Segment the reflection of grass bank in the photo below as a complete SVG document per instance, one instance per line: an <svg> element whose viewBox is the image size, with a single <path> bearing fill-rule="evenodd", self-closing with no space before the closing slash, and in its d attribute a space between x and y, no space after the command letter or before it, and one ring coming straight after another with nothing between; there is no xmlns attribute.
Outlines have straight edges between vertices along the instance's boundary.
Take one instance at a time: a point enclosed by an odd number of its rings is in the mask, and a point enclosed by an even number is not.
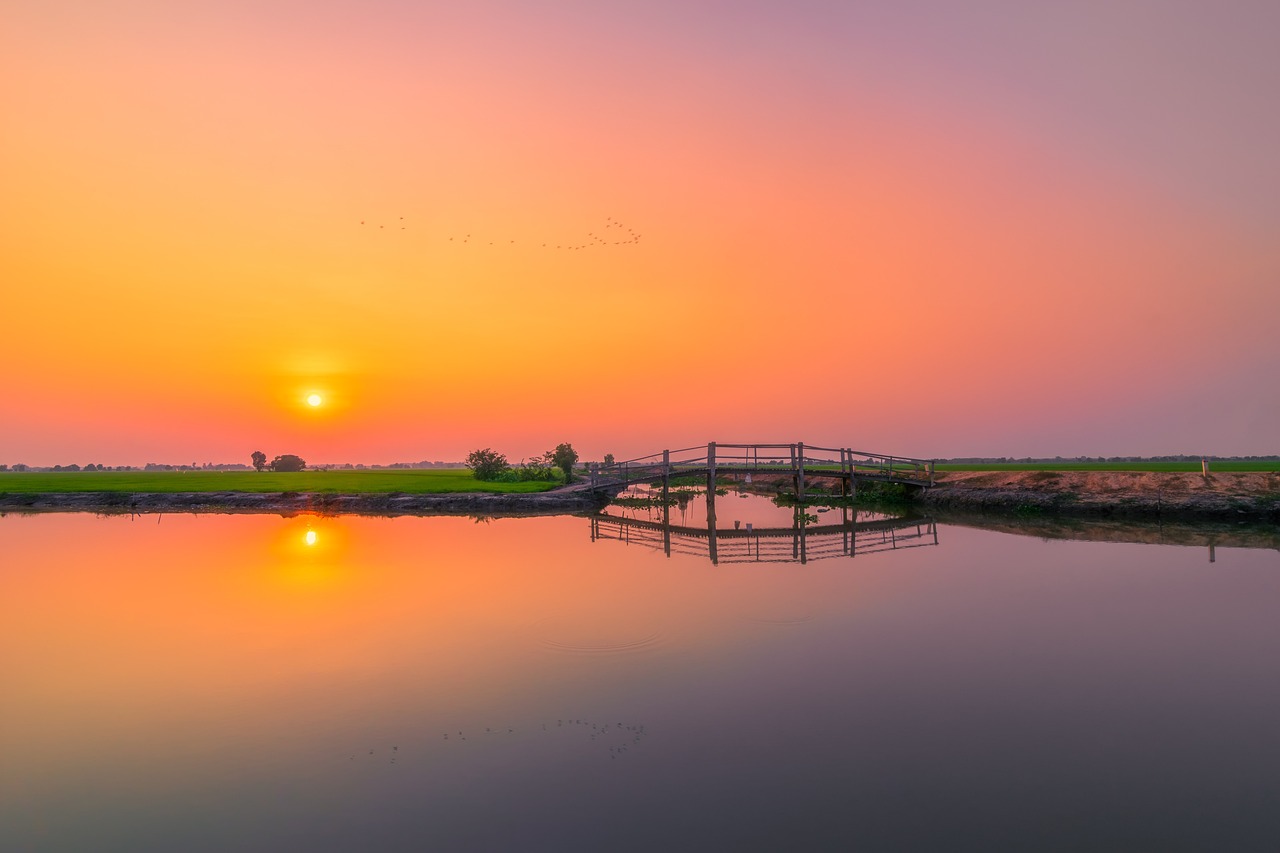
<svg viewBox="0 0 1280 853"><path fill-rule="evenodd" d="M846 496L824 491L807 491L803 500L799 499L791 492L781 492L772 499L777 506L791 507L857 507L864 508L887 507L900 508L911 505L914 501L912 491L907 487L900 484L873 482L859 483L854 495Z"/></svg>
<svg viewBox="0 0 1280 853"><path fill-rule="evenodd" d="M1023 517L958 510L937 510L931 514L940 523L995 531L1043 539L1192 546L1208 546L1280 550L1280 529L1275 524L1202 521L1181 521L1130 519L1083 518L1042 513L1035 516Z"/></svg>
<svg viewBox="0 0 1280 853"><path fill-rule="evenodd" d="M0 472L0 494L22 495L92 493L115 496L140 493L162 494L218 492L344 494L439 494L476 492L499 493L526 493L546 491L559 484L548 482L483 482L475 480L468 469L398 469L373 471L306 471L293 473L202 471L180 472L58 472L54 473Z"/></svg>
<svg viewBox="0 0 1280 853"><path fill-rule="evenodd" d="M620 495L612 499L611 503L617 506L640 509L655 508L660 508L664 506L677 506L683 508L694 498L706 495L706 488L671 487L664 502L660 488L653 488L646 496L626 495ZM717 488L716 495L722 497L728 495L728 490L724 488Z"/></svg>

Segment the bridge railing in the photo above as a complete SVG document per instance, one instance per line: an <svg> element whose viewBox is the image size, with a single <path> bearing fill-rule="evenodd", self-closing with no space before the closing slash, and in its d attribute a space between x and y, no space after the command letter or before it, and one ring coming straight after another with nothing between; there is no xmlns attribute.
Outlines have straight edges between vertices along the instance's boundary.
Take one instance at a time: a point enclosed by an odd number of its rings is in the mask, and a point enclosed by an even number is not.
<svg viewBox="0 0 1280 853"><path fill-rule="evenodd" d="M589 469L592 486L653 480L663 477L714 469L760 472L805 472L910 482L932 486L934 481L934 460L871 453L845 448L833 448L796 443L792 444L761 444L709 443L708 445L669 450L606 465L592 464Z"/></svg>
<svg viewBox="0 0 1280 853"><path fill-rule="evenodd" d="M684 471L697 471L707 467L707 445L664 451L614 463L610 465L598 464L591 466L589 470L592 485L652 480L665 476L676 475Z"/></svg>
<svg viewBox="0 0 1280 853"><path fill-rule="evenodd" d="M931 487L934 481L935 465L934 460L876 454L850 450L847 457L849 461L849 472L855 475L878 477L886 479L902 479L928 483Z"/></svg>
<svg viewBox="0 0 1280 853"><path fill-rule="evenodd" d="M751 444L715 443L714 448L717 468L733 468L767 472L772 470L789 471L794 467L796 444Z"/></svg>

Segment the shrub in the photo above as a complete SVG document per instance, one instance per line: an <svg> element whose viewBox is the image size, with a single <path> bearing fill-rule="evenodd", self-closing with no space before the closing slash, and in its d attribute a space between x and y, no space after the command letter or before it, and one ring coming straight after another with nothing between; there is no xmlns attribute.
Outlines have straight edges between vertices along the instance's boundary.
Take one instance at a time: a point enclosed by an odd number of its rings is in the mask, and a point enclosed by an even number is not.
<svg viewBox="0 0 1280 853"><path fill-rule="evenodd" d="M508 467L494 479L501 482L526 482L530 481L553 482L562 482L563 474L558 468L546 464L540 460L535 459L530 461L523 461L517 466Z"/></svg>
<svg viewBox="0 0 1280 853"><path fill-rule="evenodd" d="M560 443L555 449L546 451L543 458L546 463L556 466L564 472L564 478L566 482L572 481L572 470L579 458L578 454L569 443Z"/></svg>
<svg viewBox="0 0 1280 853"><path fill-rule="evenodd" d="M307 463L301 458L292 454L283 454L275 457L270 464L271 470L277 472L299 472L305 469Z"/></svg>
<svg viewBox="0 0 1280 853"><path fill-rule="evenodd" d="M510 467L504 455L496 452L489 448L476 450L469 454L465 462L466 466L472 470L475 479L483 481L498 481Z"/></svg>

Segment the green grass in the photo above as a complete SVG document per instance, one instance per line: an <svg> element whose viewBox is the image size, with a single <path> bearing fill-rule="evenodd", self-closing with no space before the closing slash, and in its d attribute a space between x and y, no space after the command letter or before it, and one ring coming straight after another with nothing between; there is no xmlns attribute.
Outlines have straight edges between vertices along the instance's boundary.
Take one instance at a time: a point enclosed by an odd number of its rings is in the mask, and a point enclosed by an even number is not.
<svg viewBox="0 0 1280 853"><path fill-rule="evenodd" d="M547 482L494 483L477 481L467 469L398 469L371 471L306 471L294 473L197 471L193 472L60 472L54 473L0 472L0 493L36 494L89 492L147 493L206 492L224 491L266 493L284 492L349 494L378 493L428 494L468 492L529 493L548 490L558 484Z"/></svg>
<svg viewBox="0 0 1280 853"><path fill-rule="evenodd" d="M948 471L1112 471L1154 472L1201 472L1200 462L1064 462L1007 463L937 464L934 469L939 472ZM1280 472L1280 461L1210 461L1210 473L1251 472Z"/></svg>

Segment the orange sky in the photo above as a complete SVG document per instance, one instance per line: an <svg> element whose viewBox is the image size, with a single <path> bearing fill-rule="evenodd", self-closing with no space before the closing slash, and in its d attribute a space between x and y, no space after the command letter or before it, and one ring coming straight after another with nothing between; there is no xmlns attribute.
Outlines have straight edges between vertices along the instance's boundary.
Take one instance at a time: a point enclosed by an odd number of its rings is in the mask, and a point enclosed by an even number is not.
<svg viewBox="0 0 1280 853"><path fill-rule="evenodd" d="M888 12L873 4L651 6L622 13L570 2L534 10L515 4L204 4L19 3L1 30L0 265L7 364L0 408L0 463L244 461L252 450L299 453L311 462L457 459L484 445L518 458L570 440L586 458L635 455L707 441L799 441L921 456L1274 452L1277 274L1280 122L1268 106L1280 63L1261 36L1278 25L1277 12L1170 2L1154 22L1138 8L1097 3L1046 13L992 0L965 10L923 1Z"/></svg>

